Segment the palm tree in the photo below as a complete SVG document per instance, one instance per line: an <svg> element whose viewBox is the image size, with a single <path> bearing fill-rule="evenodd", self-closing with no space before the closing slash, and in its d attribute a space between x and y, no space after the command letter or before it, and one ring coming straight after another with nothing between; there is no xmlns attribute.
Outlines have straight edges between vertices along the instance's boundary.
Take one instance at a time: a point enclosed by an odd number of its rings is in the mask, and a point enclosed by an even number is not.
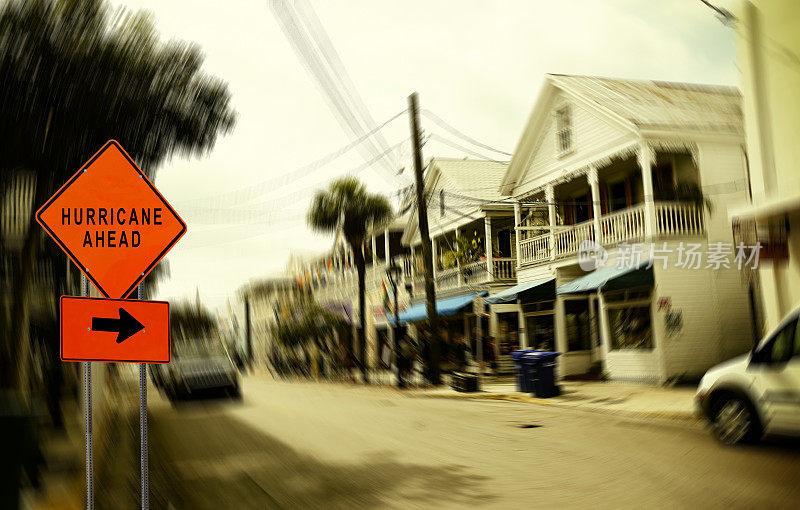
<svg viewBox="0 0 800 510"><path fill-rule="evenodd" d="M344 177L333 182L326 191L319 191L314 197L308 215L308 222L313 229L323 232L340 232L352 250L358 278L359 325L358 340L359 361L364 381L367 383L365 327L366 320L365 297L365 263L363 249L369 225L379 225L392 219L392 208L385 196L368 193L364 185L353 177Z"/></svg>
<svg viewBox="0 0 800 510"><path fill-rule="evenodd" d="M202 72L203 55L196 45L175 41L161 42L150 14L114 11L104 0L11 0L0 7L0 174L22 168L34 171L36 178L33 203L33 212L108 139L117 139L152 180L159 164L174 155L203 155L212 149L218 135L232 129L235 119L227 84ZM0 351L0 387L20 386L22 377L10 367L26 365L24 345L28 335L29 298L32 294L32 277L41 242L41 232L32 221L17 259L14 275L10 316L15 318L16 330L5 326ZM52 265L58 270L67 267L63 260Z"/></svg>

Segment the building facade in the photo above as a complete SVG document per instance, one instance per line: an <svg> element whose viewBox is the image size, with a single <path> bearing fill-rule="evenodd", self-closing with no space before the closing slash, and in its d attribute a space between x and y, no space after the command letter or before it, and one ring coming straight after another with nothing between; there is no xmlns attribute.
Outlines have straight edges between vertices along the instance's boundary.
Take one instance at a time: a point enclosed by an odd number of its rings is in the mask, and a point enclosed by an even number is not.
<svg viewBox="0 0 800 510"><path fill-rule="evenodd" d="M753 346L750 294L754 275L731 264L735 254L725 204L748 198L748 177L739 92L732 88L548 74L500 190L517 199L516 213L521 346L559 350L561 375L584 373L594 366L616 379L662 382L674 378L699 376L709 367ZM602 255L603 266L588 271L580 261L582 244ZM726 251L728 264L708 264L708 253ZM686 264L689 248L700 255L699 264Z"/></svg>

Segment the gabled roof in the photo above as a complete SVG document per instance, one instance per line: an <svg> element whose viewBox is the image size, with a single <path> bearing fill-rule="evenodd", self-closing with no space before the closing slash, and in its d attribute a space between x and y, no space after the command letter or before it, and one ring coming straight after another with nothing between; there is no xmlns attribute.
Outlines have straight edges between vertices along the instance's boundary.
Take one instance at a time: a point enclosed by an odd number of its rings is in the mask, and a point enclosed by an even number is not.
<svg viewBox="0 0 800 510"><path fill-rule="evenodd" d="M500 185L500 193L509 194L520 176L524 174L532 154L535 142L547 119L549 102L558 91L562 91L604 115L610 120L638 134L647 130L681 133L687 136L698 134L743 135L742 97L737 88L733 87L644 80L634 80L559 74L547 74L529 119L515 150L507 172Z"/></svg>
<svg viewBox="0 0 800 510"><path fill-rule="evenodd" d="M557 86L607 108L640 129L647 128L709 131L727 133L741 133L743 128L742 119L741 94L735 87L641 80L628 80L586 76L551 74L549 78Z"/></svg>
<svg viewBox="0 0 800 510"><path fill-rule="evenodd" d="M483 205L480 201L499 201L505 198L499 192L500 184L507 172L508 162L446 158L437 158L430 159L424 179L424 185L429 201L434 198L431 193L438 180L443 180L443 188L449 195L455 195L456 202L464 204L460 198L468 197L465 203L470 204L475 203L473 208L463 204L459 209L480 209ZM404 235L404 243L410 231L416 229L418 217L416 213L416 202L408 212L408 221L406 231Z"/></svg>
<svg viewBox="0 0 800 510"><path fill-rule="evenodd" d="M448 186L448 191L461 195L489 201L501 200L505 197L499 194L499 186L508 167L508 163L491 161L447 158L434 158L431 163L431 168L440 173Z"/></svg>

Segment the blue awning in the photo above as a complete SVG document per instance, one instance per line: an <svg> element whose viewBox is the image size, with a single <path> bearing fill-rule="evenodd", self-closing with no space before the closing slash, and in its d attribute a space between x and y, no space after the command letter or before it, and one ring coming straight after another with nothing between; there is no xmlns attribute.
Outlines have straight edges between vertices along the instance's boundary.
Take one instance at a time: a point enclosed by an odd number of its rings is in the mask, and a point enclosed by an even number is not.
<svg viewBox="0 0 800 510"><path fill-rule="evenodd" d="M597 290L614 290L653 285L653 274L652 267L647 267L650 262L646 261L638 265L621 268L613 267L601 268L567 283L558 286L556 290L557 294L571 294L589 292L593 292Z"/></svg>
<svg viewBox="0 0 800 510"><path fill-rule="evenodd" d="M456 315L464 309L471 306L475 297L480 296L484 296L488 293L485 291L478 293L473 293L442 299L436 301L437 316L449 316ZM427 318L427 313L426 304L424 301L411 306L399 314L398 318L401 323L413 322L423 320ZM394 323L394 319L391 319L390 323Z"/></svg>
<svg viewBox="0 0 800 510"><path fill-rule="evenodd" d="M486 304L495 304L516 303L518 299L527 302L532 302L544 300L553 299L555 295L555 278L549 278L527 283L519 284L497 293L489 297L485 301Z"/></svg>

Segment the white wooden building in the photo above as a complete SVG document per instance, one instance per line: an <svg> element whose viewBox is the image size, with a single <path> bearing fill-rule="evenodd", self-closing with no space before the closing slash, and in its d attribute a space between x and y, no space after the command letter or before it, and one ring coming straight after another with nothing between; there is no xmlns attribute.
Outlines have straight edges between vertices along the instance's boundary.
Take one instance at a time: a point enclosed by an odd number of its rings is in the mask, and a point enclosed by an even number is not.
<svg viewBox="0 0 800 510"><path fill-rule="evenodd" d="M663 382L672 378L700 376L711 365L747 350L753 344L752 299L753 272L737 269L732 232L725 206L730 202L747 200L749 187L739 91L728 87L548 74L499 190L517 201L515 217L518 286L506 300L517 298L521 346L544 347L564 353L560 360L561 375L578 374L599 366L613 379ZM588 273L578 263L579 245L588 239L602 246L610 256L604 267ZM619 256L629 259L633 250L642 250L642 267L628 272L615 269ZM708 250L720 252L727 248L729 267L708 267ZM702 253L699 269L675 266L687 260L687 248ZM700 191L709 206L688 197Z"/></svg>

